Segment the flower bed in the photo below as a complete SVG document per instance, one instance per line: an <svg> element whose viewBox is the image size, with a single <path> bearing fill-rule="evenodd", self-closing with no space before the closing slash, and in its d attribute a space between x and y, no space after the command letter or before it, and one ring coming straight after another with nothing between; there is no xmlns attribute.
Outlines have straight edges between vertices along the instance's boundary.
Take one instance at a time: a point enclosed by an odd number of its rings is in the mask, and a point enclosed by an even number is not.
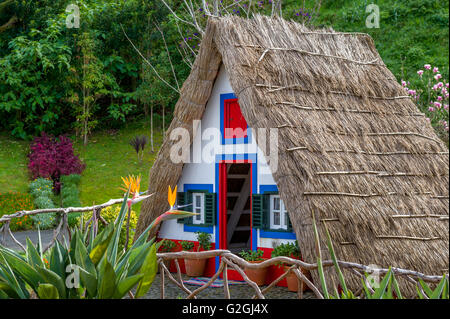
<svg viewBox="0 0 450 319"><path fill-rule="evenodd" d="M31 195L17 192L7 192L5 193L0 193L0 216L12 214L18 211L23 210L31 210L34 208L32 196ZM23 216L25 217L11 219L10 226L11 231L26 230L31 229L32 225L32 219L28 216Z"/></svg>

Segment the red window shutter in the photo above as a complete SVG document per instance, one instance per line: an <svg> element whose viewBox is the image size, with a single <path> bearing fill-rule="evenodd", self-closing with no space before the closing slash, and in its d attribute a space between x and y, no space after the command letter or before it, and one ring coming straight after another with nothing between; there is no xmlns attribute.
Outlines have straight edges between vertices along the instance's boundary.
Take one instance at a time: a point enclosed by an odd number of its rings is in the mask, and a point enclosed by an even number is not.
<svg viewBox="0 0 450 319"><path fill-rule="evenodd" d="M247 136L247 123L242 113L237 99L231 99L223 101L225 106L224 113L224 127L225 133L224 131L225 138L242 138Z"/></svg>

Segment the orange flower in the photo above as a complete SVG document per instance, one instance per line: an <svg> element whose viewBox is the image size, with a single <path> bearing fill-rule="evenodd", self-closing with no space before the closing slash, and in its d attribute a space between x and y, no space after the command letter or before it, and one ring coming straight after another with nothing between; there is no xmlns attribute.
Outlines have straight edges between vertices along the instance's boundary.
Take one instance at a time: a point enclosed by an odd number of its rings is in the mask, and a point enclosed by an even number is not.
<svg viewBox="0 0 450 319"><path fill-rule="evenodd" d="M139 196L141 176L135 177L134 175L130 175L127 177L121 177L124 183L124 186L126 187L122 187L119 189L126 191L124 192L128 191L129 188L130 190L130 194L132 194L132 197L136 197Z"/></svg>
<svg viewBox="0 0 450 319"><path fill-rule="evenodd" d="M170 186L169 184L168 191L168 201L171 208L170 209L172 210L175 204L177 192L177 187L176 185L173 191L173 193Z"/></svg>

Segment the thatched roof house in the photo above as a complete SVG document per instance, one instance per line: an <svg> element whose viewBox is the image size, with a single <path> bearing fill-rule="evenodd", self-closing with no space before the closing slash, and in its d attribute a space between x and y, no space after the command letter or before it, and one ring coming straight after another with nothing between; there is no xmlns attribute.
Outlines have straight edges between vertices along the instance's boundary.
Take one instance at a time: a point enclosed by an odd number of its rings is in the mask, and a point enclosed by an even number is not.
<svg viewBox="0 0 450 319"><path fill-rule="evenodd" d="M258 16L251 20L230 16L209 20L199 53L191 73L183 85L170 128L183 127L192 132L192 120L201 119L220 66L224 65L249 127L279 128L279 168L273 175L282 198L287 207L305 261L315 262L316 257L312 226L312 212L314 211L324 242L323 223L327 224L339 259L366 264L374 264L385 267L394 266L415 270L428 274L448 273L449 253L449 155L447 147L436 135L424 116L406 94L380 57L371 38L365 34L338 33L332 30L310 30L299 24L281 19ZM141 232L153 219L167 209L167 185L176 185L184 165L171 163L168 154L173 141L166 138L150 173L150 191L157 194L144 203L138 225L137 233ZM325 241L321 246L327 259Z"/></svg>

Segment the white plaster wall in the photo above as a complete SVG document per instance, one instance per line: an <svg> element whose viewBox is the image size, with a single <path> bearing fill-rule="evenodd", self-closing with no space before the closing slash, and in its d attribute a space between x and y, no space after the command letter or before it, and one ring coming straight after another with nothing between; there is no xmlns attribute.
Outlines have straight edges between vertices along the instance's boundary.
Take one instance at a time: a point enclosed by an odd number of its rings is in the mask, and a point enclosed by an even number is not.
<svg viewBox="0 0 450 319"><path fill-rule="evenodd" d="M184 191L183 185L187 183L192 184L212 184L214 193L219 191L215 189L215 166L214 157L212 162L204 162L199 154L196 150L202 149L200 145L208 143L210 141L201 141L202 136L208 128L214 128L220 131L220 94L233 93L228 77L227 73L222 65L217 78L210 98L207 104L201 123L201 131L198 130L190 149L191 155L191 161L202 161L198 163L193 162L184 164L182 175L178 183L178 191ZM252 136L250 144L243 144L221 145L220 139L217 142L216 154L253 154L257 153L258 161L257 165L258 177L257 191L259 192L259 185L275 185L274 181L262 152L256 144L254 136ZM195 233L187 232L183 232L183 225L174 220L164 221L161 227L159 236L163 238L181 240L195 240ZM258 247L270 247L267 239L258 239ZM215 234L212 234L212 240L215 241Z"/></svg>
<svg viewBox="0 0 450 319"><path fill-rule="evenodd" d="M264 238L260 238L258 235L258 247L270 248L274 248L279 245L281 244L290 243L294 243L295 241L296 240L286 239L280 239Z"/></svg>

